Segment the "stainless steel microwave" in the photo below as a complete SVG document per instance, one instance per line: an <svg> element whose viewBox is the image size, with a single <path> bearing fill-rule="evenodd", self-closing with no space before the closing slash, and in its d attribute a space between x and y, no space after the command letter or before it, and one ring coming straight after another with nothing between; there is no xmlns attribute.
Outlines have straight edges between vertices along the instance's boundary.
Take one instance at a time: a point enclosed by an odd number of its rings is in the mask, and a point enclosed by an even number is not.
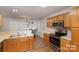
<svg viewBox="0 0 79 59"><path fill-rule="evenodd" d="M53 27L58 28L64 28L64 21L62 20L56 20L58 21L54 21L52 25Z"/></svg>

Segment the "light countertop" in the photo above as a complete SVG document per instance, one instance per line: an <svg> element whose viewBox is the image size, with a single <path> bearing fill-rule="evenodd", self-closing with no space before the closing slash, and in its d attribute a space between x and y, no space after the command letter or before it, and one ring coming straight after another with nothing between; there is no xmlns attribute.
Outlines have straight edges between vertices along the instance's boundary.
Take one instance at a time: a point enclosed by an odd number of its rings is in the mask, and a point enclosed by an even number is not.
<svg viewBox="0 0 79 59"><path fill-rule="evenodd" d="M10 38L11 35L14 33L10 32L0 32L0 42L1 42L6 39ZM11 38L15 38L22 37L34 36L35 35L29 33L25 35L16 36L12 37Z"/></svg>
<svg viewBox="0 0 79 59"><path fill-rule="evenodd" d="M65 36L60 37L67 40L69 40L71 41L71 35L67 35Z"/></svg>
<svg viewBox="0 0 79 59"><path fill-rule="evenodd" d="M71 42L71 31L68 31L66 36L62 36L61 38L63 38L67 40L70 40Z"/></svg>
<svg viewBox="0 0 79 59"><path fill-rule="evenodd" d="M67 40L71 41L71 37L67 36L63 36L60 38L63 38Z"/></svg>
<svg viewBox="0 0 79 59"><path fill-rule="evenodd" d="M1 42L6 39L10 36L10 33L8 32L0 32L0 42Z"/></svg>

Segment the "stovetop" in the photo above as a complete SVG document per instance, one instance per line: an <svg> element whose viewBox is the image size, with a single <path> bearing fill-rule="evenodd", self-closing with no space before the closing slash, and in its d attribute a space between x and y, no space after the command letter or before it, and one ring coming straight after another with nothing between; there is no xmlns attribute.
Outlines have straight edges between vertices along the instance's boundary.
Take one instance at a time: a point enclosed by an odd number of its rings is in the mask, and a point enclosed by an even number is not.
<svg viewBox="0 0 79 59"><path fill-rule="evenodd" d="M55 34L50 34L50 36L54 36L58 37L68 35L65 33L55 32Z"/></svg>
<svg viewBox="0 0 79 59"><path fill-rule="evenodd" d="M50 36L54 36L59 37L62 35L58 35L50 34Z"/></svg>

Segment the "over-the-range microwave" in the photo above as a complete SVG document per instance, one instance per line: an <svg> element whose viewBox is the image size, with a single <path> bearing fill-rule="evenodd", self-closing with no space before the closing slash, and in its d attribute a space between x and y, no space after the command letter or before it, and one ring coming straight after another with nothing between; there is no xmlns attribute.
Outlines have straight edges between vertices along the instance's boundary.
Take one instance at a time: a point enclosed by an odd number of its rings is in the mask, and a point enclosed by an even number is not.
<svg viewBox="0 0 79 59"><path fill-rule="evenodd" d="M52 26L55 28L64 28L64 21L62 20L57 20L53 22Z"/></svg>

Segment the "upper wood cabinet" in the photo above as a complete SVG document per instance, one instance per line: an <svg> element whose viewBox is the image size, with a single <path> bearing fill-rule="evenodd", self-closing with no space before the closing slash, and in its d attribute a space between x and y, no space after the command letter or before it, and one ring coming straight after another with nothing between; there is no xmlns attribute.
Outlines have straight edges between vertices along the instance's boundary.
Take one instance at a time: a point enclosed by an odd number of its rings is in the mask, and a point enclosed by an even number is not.
<svg viewBox="0 0 79 59"><path fill-rule="evenodd" d="M64 15L64 27L69 28L71 27L71 20L70 13L66 13L62 15Z"/></svg>
<svg viewBox="0 0 79 59"><path fill-rule="evenodd" d="M55 16L58 18L55 20L65 20L62 18L64 18L63 14L61 15Z"/></svg>
<svg viewBox="0 0 79 59"><path fill-rule="evenodd" d="M79 7L76 7L72 9L70 14L71 16L71 27L79 27Z"/></svg>
<svg viewBox="0 0 79 59"><path fill-rule="evenodd" d="M54 21L59 20L58 18L62 19L62 17L58 16L53 16L55 17L51 17L47 19L47 26L48 28L52 28L53 27L52 24Z"/></svg>
<svg viewBox="0 0 79 59"><path fill-rule="evenodd" d="M63 20L64 22L64 27L69 28L71 28L71 13L66 13L64 14L59 15L52 17L48 18L47 23L47 27L52 28L52 23L57 20Z"/></svg>
<svg viewBox="0 0 79 59"><path fill-rule="evenodd" d="M1 15L0 16L0 29L2 27L3 23L3 19Z"/></svg>
<svg viewBox="0 0 79 59"><path fill-rule="evenodd" d="M48 28L52 28L52 21L53 23L52 18L48 18L47 21L47 26Z"/></svg>

